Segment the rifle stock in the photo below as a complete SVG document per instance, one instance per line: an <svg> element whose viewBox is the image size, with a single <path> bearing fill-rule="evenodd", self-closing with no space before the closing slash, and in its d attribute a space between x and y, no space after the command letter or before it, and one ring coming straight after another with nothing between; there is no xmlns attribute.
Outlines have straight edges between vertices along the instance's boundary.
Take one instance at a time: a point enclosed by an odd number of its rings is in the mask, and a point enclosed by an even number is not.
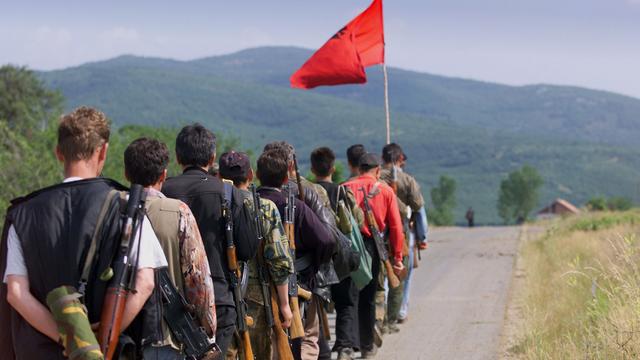
<svg viewBox="0 0 640 360"><path fill-rule="evenodd" d="M286 333L283 327L281 322L278 302L276 296L277 291L273 286L271 289L271 308L273 319L273 329L276 339L276 350L278 354L278 360L294 360L293 354L291 350L289 342L289 338Z"/></svg>
<svg viewBox="0 0 640 360"><path fill-rule="evenodd" d="M237 260L236 249L234 242L233 225L233 219L231 211L231 200L233 183L224 179L225 187L225 197L223 205L223 214L225 221L226 255L230 274L230 284L233 290L233 295L237 316L237 329L239 334L245 360L254 360L248 329L248 327L253 323L253 319L248 316L246 312L246 305L243 298L240 285L241 273L239 265Z"/></svg>
<svg viewBox="0 0 640 360"><path fill-rule="evenodd" d="M106 360L111 360L114 356L121 330L126 301L129 292L135 289L136 264L138 259L134 261L132 257L135 236L138 232L144 215L144 204L145 200L144 189L141 185L133 184L130 189L120 240L118 252L112 265L113 275L105 293L98 332L98 341L102 352ZM141 242L137 242L138 248Z"/></svg>
<svg viewBox="0 0 640 360"><path fill-rule="evenodd" d="M103 305L98 334L98 341L101 346L101 351L107 360L109 360L113 358L117 346L125 308L127 295L128 291L121 289L110 287L107 291ZM103 324L111 324L111 326L103 326Z"/></svg>
<svg viewBox="0 0 640 360"><path fill-rule="evenodd" d="M395 273L384 245L384 241L380 232L371 207L368 200L369 195L364 188L360 188L364 196L363 201L365 209L365 214L367 225L375 243L377 252L386 270L390 288L397 288L400 284L400 280Z"/></svg>
<svg viewBox="0 0 640 360"><path fill-rule="evenodd" d="M302 322L302 317L300 311L297 289L297 276L295 272L291 276L289 284L290 305L293 317L290 332L291 339L295 339L304 337L304 326ZM293 260L296 256L295 233L294 223L295 215L295 198L290 187L287 196L287 203L285 213L285 230L287 237L289 240L289 249ZM289 188L291 185L289 182Z"/></svg>

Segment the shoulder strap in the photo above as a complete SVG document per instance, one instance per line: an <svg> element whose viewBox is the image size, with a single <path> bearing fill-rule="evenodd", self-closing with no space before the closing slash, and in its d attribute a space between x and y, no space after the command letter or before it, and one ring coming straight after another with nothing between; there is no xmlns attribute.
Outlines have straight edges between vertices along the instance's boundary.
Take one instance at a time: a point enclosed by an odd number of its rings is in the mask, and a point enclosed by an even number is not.
<svg viewBox="0 0 640 360"><path fill-rule="evenodd" d="M91 241L91 243L85 259L81 276L78 287L78 292L82 295L84 295L86 286L91 268L91 266L94 260L98 245L98 238L100 236L106 214L113 200L121 192L115 189L110 191L107 195L99 213L98 218Z"/></svg>
<svg viewBox="0 0 640 360"><path fill-rule="evenodd" d="M224 192L224 200L231 206L233 195L233 182L225 179L223 180Z"/></svg>

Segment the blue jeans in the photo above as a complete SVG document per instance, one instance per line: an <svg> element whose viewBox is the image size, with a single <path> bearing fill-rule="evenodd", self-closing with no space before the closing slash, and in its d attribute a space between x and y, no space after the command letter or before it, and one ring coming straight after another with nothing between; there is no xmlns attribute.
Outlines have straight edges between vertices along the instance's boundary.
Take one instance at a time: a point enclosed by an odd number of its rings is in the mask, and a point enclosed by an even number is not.
<svg viewBox="0 0 640 360"><path fill-rule="evenodd" d="M409 234L409 250L410 248L408 259L408 273L407 277L404 282L403 296L400 309L398 315L399 319L405 319L408 313L410 293L410 287L413 270L414 261L418 261L414 257L414 252L413 250L415 246L415 236L412 230Z"/></svg>

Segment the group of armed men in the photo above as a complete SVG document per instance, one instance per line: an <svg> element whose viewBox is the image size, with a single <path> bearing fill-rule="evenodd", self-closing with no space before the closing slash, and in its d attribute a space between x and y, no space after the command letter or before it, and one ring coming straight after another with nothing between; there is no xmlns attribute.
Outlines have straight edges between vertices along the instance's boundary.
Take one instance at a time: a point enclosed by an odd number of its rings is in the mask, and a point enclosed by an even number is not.
<svg viewBox="0 0 640 360"><path fill-rule="evenodd" d="M0 250L0 347L3 359L330 359L332 350L342 360L355 358L358 350L363 358L374 358L385 332L394 333L407 318L410 273L426 243L426 221L420 189L414 178L402 171L407 158L398 144L386 144L381 156L366 151L363 145L353 145L346 151L352 177L342 184L333 183L335 153L325 146L314 150L309 158L314 182L300 176L294 147L285 142L267 143L253 170L248 154L231 150L217 157L215 135L200 124L187 125L176 135L175 157L183 172L174 178L166 176L171 157L165 143L145 136L130 143L124 153L124 174L131 188L101 176L109 146L110 128L108 118L96 108L82 107L60 118L55 155L63 165L65 181L13 200L5 219ZM334 310L336 314L334 348L329 349L330 332L326 312Z"/></svg>

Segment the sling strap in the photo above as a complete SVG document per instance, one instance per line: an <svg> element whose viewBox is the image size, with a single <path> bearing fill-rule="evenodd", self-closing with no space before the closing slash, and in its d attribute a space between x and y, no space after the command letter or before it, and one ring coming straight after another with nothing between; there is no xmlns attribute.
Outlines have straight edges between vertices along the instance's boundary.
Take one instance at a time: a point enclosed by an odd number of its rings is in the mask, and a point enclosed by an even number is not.
<svg viewBox="0 0 640 360"><path fill-rule="evenodd" d="M106 197L99 213L95 229L92 237L90 246L85 259L82 272L78 286L78 291L80 295L84 297L85 291L91 269L91 265L93 264L100 240L100 235L102 231L104 220L111 204L113 200L121 191L115 190L111 190Z"/></svg>

